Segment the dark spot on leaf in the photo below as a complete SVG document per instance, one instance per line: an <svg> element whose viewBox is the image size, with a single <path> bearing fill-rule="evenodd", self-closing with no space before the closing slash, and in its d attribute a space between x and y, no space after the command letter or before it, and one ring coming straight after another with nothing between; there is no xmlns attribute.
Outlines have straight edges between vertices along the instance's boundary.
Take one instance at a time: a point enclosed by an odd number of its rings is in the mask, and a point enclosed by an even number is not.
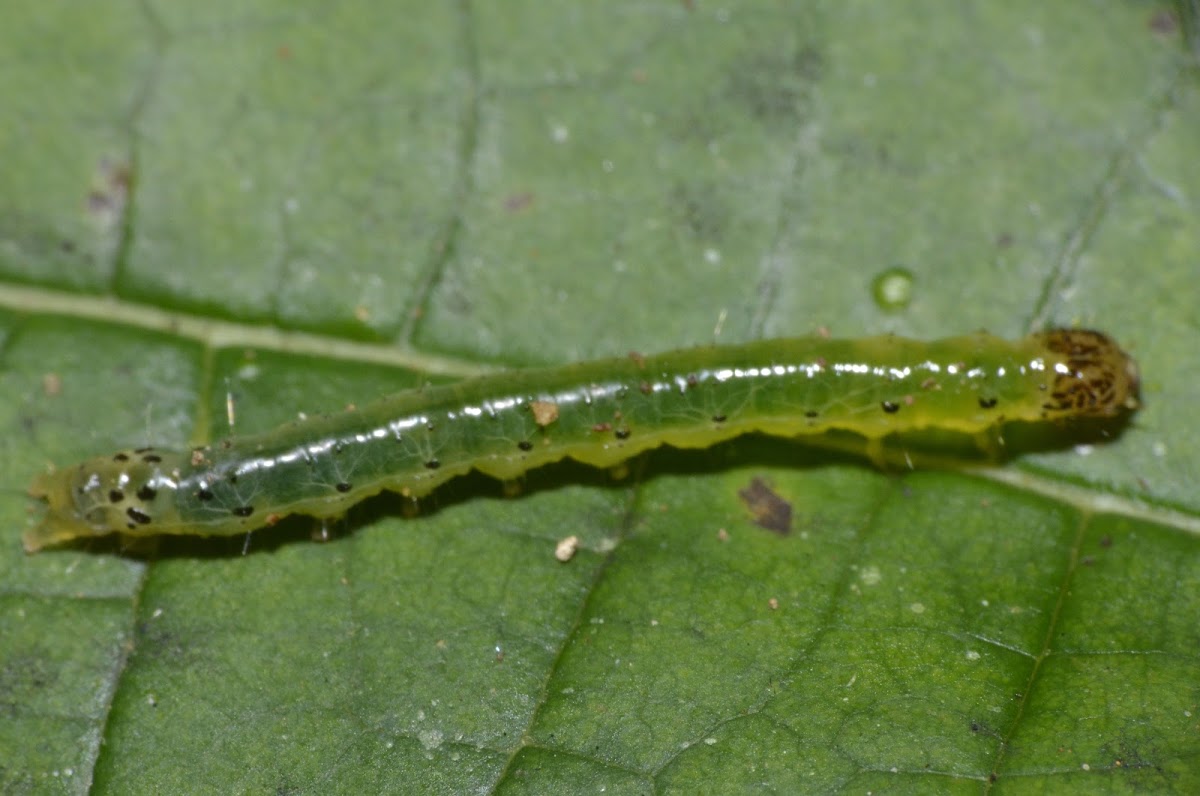
<svg viewBox="0 0 1200 796"><path fill-rule="evenodd" d="M739 497L750 512L756 525L780 535L789 535L792 529L792 505L777 494L765 480L756 477L743 489L738 492Z"/></svg>

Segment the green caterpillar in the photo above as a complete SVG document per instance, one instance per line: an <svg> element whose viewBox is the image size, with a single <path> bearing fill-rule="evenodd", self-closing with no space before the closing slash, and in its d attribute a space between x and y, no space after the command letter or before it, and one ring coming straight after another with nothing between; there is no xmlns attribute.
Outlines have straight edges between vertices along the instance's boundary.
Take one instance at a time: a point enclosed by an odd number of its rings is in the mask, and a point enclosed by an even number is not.
<svg viewBox="0 0 1200 796"><path fill-rule="evenodd" d="M28 552L74 539L107 534L242 534L291 514L334 518L362 499L387 489L418 498L451 478L473 470L508 481L537 466L568 457L596 467L611 467L645 450L666 444L682 448L700 448L752 431L793 438L841 430L862 436L868 457L883 465L883 439L897 433L939 428L983 438L1003 423L1115 416L1138 408L1136 363L1108 337L1096 331L1058 329L1009 342L981 333L929 342L885 336L852 340L801 338L695 348L653 356L633 356L551 368L513 371L448 385L401 392L360 409L291 422L273 431L182 452L147 448L123 451L37 477L30 493L49 502L44 520L24 536Z"/></svg>

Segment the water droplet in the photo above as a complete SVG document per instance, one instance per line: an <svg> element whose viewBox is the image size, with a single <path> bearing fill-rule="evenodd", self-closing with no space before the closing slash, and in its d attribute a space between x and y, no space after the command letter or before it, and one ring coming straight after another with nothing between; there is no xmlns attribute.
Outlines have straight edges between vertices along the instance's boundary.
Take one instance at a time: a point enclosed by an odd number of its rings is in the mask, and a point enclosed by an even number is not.
<svg viewBox="0 0 1200 796"><path fill-rule="evenodd" d="M889 311L896 311L906 308L912 300L914 279L913 273L903 266L892 266L879 273L873 281L872 286L874 299L880 308Z"/></svg>

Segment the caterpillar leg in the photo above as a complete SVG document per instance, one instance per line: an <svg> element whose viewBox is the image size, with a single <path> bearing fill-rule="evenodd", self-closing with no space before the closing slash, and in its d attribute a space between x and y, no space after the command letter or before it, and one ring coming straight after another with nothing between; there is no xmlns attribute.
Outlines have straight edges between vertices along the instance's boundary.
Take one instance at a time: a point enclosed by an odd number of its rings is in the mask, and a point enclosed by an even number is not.
<svg viewBox="0 0 1200 796"><path fill-rule="evenodd" d="M643 452L607 468L608 475L614 481L624 481L631 478L641 480L651 460L651 454L648 450Z"/></svg>
<svg viewBox="0 0 1200 796"><path fill-rule="evenodd" d="M883 471L906 470L911 471L918 468L910 450L897 442L890 451L885 446L884 437L867 439L864 453L876 468Z"/></svg>
<svg viewBox="0 0 1200 796"><path fill-rule="evenodd" d="M418 498L410 494L403 495L402 512L404 517L411 519L420 515L420 504Z"/></svg>
<svg viewBox="0 0 1200 796"><path fill-rule="evenodd" d="M888 461L886 456L882 437L874 437L867 440L865 451L866 456L877 469L886 471L888 469Z"/></svg>
<svg viewBox="0 0 1200 796"><path fill-rule="evenodd" d="M121 554L136 557L149 557L153 556L162 542L162 538L158 536L140 536L117 533L116 537L118 541L118 548Z"/></svg>
<svg viewBox="0 0 1200 796"><path fill-rule="evenodd" d="M326 543L331 541L345 530L344 523L346 519L345 513L318 517L314 517L310 529L310 540L319 543Z"/></svg>
<svg viewBox="0 0 1200 796"><path fill-rule="evenodd" d="M993 462L998 462L1004 458L1005 448L1004 440L999 425L974 434L974 442L976 446L986 458Z"/></svg>

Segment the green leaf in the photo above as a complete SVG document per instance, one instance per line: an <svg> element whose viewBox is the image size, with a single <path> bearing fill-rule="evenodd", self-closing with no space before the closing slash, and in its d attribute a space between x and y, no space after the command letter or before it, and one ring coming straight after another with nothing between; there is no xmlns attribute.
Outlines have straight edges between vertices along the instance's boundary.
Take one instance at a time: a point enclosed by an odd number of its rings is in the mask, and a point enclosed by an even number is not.
<svg viewBox="0 0 1200 796"><path fill-rule="evenodd" d="M1096 3L620 2L159 4L16 2L0 27L0 484L0 789L6 793L167 792L661 793L846 791L1195 792L1200 789L1200 430L1195 417L1200 102L1192 5L1118 0ZM991 470L887 473L785 441L749 438L701 452L655 451L621 480L569 463L532 473L516 498L482 476L457 479L408 517L399 498L358 506L324 545L302 519L238 540L181 539L123 552L100 544L25 556L19 538L41 509L23 493L36 472L128 445L182 445L226 435L229 402L239 431L261 431L303 412L333 410L392 391L509 366L829 330L841 337L890 331L929 338L984 328L1014 337L1047 324L1098 326L1122 339L1142 365L1144 408L1109 444L1026 455ZM758 527L741 494L754 482L792 506L792 533ZM877 275L912 274L908 303L875 300ZM582 547L568 564L554 559L555 543L576 534Z"/></svg>

